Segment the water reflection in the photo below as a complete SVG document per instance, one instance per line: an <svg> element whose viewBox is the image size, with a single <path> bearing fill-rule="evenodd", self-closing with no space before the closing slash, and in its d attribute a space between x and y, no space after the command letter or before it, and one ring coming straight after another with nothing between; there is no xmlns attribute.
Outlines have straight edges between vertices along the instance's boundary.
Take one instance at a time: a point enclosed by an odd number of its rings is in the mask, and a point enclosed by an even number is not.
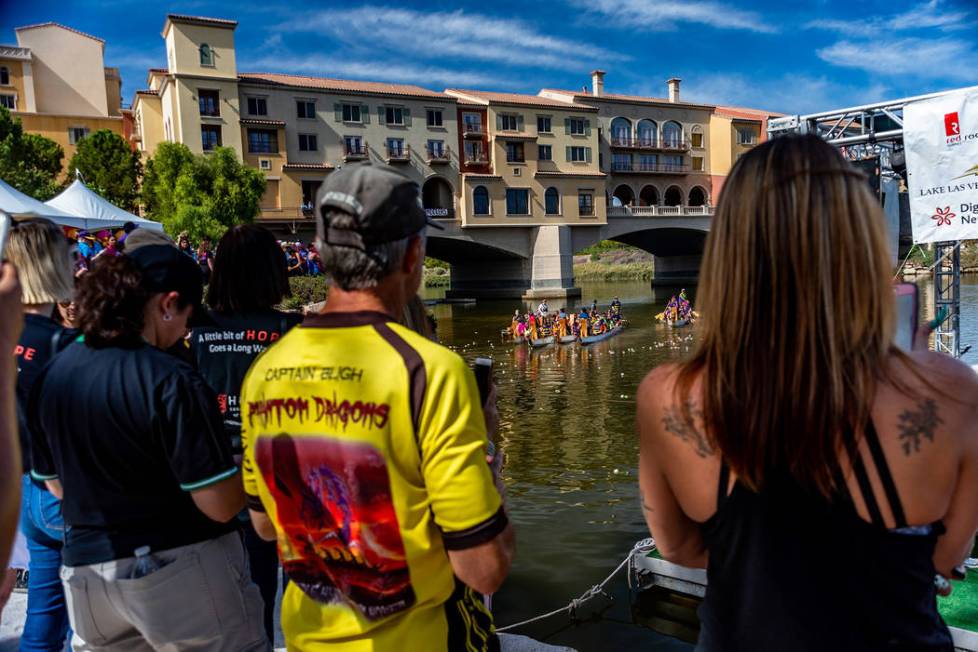
<svg viewBox="0 0 978 652"><path fill-rule="evenodd" d="M636 540L648 536L637 498L637 445L634 429L634 399L636 387L650 368L688 353L695 337L695 327L674 330L653 321L676 289L653 291L643 283L584 284L581 303L589 305L594 298L605 307L613 296L619 296L630 327L620 335L590 347L555 345L538 351L504 341L499 334L521 302L481 302L475 306L439 305L434 308L441 340L470 361L484 354L494 357L502 421L501 446L508 458L505 476L508 488L510 514L518 529L519 549L513 572L493 604L498 625L506 625L562 606L602 579L621 561ZM604 619L573 625L562 615L519 632L584 650L635 649L688 650L692 647L630 624L627 589L623 577L610 587L614 602L596 600L580 615L586 618L595 611L603 611ZM962 345L976 345L964 360L978 365L978 279L966 278L962 284ZM923 303L931 296L929 282L924 282ZM554 310L561 302L550 302Z"/></svg>

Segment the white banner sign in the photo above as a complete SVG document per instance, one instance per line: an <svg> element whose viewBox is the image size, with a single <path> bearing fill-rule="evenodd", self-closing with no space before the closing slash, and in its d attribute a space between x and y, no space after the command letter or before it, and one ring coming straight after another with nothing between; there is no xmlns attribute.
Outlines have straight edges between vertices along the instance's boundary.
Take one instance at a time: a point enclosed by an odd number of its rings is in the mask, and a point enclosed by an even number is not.
<svg viewBox="0 0 978 652"><path fill-rule="evenodd" d="M978 92L956 93L909 104L904 108L904 134L913 238L916 243L978 239Z"/></svg>

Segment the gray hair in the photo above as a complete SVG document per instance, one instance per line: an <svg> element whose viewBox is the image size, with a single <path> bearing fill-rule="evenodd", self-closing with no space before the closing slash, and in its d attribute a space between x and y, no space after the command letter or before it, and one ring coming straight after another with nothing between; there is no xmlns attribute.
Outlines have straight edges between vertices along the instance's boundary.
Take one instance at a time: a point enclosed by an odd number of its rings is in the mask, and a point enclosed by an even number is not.
<svg viewBox="0 0 978 652"><path fill-rule="evenodd" d="M403 262L409 243L414 235L400 240L366 247L365 251L351 247L329 244L318 238L316 242L324 270L340 288L346 291L361 290L375 287L384 279L400 267ZM355 225L354 218L346 213L337 211L329 211L324 216L326 223L335 229L352 229ZM417 235L424 237L424 230Z"/></svg>

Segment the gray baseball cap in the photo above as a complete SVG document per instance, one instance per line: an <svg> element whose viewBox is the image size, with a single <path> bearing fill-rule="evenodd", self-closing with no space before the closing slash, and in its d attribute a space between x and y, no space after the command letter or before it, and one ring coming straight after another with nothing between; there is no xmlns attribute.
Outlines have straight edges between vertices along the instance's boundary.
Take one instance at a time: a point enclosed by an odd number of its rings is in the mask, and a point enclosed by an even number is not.
<svg viewBox="0 0 978 652"><path fill-rule="evenodd" d="M342 167L329 175L319 189L316 199L317 234L324 245L349 247L363 250L370 246L396 241L416 234L429 225L439 229L444 228L428 219L422 204L418 184L391 167L368 164L356 164ZM355 218L356 226L351 229L337 229L326 223L326 214L333 210L343 212Z"/></svg>

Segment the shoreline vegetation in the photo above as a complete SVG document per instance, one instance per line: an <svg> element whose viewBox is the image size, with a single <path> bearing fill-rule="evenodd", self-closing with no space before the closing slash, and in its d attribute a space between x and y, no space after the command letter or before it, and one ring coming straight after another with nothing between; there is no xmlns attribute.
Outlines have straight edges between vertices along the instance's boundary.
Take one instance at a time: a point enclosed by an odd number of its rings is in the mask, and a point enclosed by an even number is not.
<svg viewBox="0 0 978 652"><path fill-rule="evenodd" d="M606 282L651 280L653 273L653 256L644 251L624 244L608 241L604 241L582 251L574 256L574 272L576 280ZM315 277L293 277L289 279L293 296L285 299L280 307L285 310L301 310L305 306L325 301L328 286L325 277ZM910 254L901 271L905 276L922 276L931 274L930 267L934 262L934 252L929 248L917 246ZM426 258L422 284L427 288L450 287L450 265L443 261L431 258ZM961 244L961 274L978 274L978 241L968 241Z"/></svg>

